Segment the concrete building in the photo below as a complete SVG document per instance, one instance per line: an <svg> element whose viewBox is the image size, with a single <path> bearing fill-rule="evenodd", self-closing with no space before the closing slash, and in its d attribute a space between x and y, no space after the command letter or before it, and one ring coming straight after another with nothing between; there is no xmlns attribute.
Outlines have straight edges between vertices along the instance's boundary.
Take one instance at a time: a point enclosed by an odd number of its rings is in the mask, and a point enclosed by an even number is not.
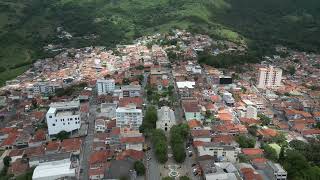
<svg viewBox="0 0 320 180"><path fill-rule="evenodd" d="M114 119L116 116L116 112L117 104L115 103L102 103L100 107L101 113L100 112L99 116L107 117L106 118L110 119Z"/></svg>
<svg viewBox="0 0 320 180"><path fill-rule="evenodd" d="M121 87L122 93L122 97L140 97L141 93L141 86L139 85L125 85L127 86L123 86Z"/></svg>
<svg viewBox="0 0 320 180"><path fill-rule="evenodd" d="M273 66L271 66L264 68L260 68L259 71L258 81L258 85L257 87L261 89L265 89L269 88L273 89L277 88L281 86L282 73L282 69L278 68L274 68Z"/></svg>
<svg viewBox="0 0 320 180"><path fill-rule="evenodd" d="M130 128L137 131L142 123L143 116L142 111L141 109L137 109L136 106L132 105L127 106L129 107L118 107L116 110L116 126L122 128Z"/></svg>
<svg viewBox="0 0 320 180"><path fill-rule="evenodd" d="M61 178L63 179L64 177L75 178L76 176L76 172L75 168L71 168L71 161L69 160L62 160L60 161L56 161L45 163L43 163L37 166L34 170L32 177L33 180L55 180Z"/></svg>
<svg viewBox="0 0 320 180"><path fill-rule="evenodd" d="M238 156L240 150L237 148L233 146L225 145L218 145L215 143L204 143L202 144L197 146L197 151L199 156L209 155L212 156L219 161L223 161L232 162L232 163L237 162Z"/></svg>
<svg viewBox="0 0 320 180"><path fill-rule="evenodd" d="M57 134L62 131L71 132L80 129L81 124L80 109L80 102L78 101L73 101L69 102L65 102L51 103L49 109L46 114L46 118L47 122L48 130L49 135L53 135Z"/></svg>
<svg viewBox="0 0 320 180"><path fill-rule="evenodd" d="M107 94L113 92L115 89L115 80L113 79L98 79L96 83L98 94L99 95Z"/></svg>
<svg viewBox="0 0 320 180"><path fill-rule="evenodd" d="M158 121L156 123L156 127L157 129L161 129L165 131L169 131L174 124L175 126L176 121L175 120L175 115L173 110L166 106L164 106L160 108L162 109L157 110Z"/></svg>
<svg viewBox="0 0 320 180"><path fill-rule="evenodd" d="M226 92L224 93L223 94L223 101L224 101L226 105L231 106L233 106L234 105L235 101L231 93L227 92Z"/></svg>
<svg viewBox="0 0 320 180"><path fill-rule="evenodd" d="M200 121L202 120L201 110L200 108L197 100L182 100L182 108L184 112L185 117L187 121L194 120L194 119Z"/></svg>
<svg viewBox="0 0 320 180"><path fill-rule="evenodd" d="M251 105L249 106L247 106L246 112L246 116L244 117L251 119L257 119L257 108Z"/></svg>
<svg viewBox="0 0 320 180"><path fill-rule="evenodd" d="M32 90L33 94L51 94L55 93L56 89L62 88L61 87L61 86L57 84L50 82L38 82L34 84L33 83Z"/></svg>

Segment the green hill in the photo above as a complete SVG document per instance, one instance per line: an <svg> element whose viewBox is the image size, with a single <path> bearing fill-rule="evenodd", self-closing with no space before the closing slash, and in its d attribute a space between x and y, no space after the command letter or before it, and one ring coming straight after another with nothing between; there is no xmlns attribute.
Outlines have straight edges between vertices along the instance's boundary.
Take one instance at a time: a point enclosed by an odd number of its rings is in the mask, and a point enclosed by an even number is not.
<svg viewBox="0 0 320 180"><path fill-rule="evenodd" d="M118 43L124 43L145 34L157 32L165 32L174 27L184 28L194 32L206 33L215 38L227 39L235 42L248 41L252 50L261 53L265 53L275 44L281 44L304 50L319 51L320 47L320 1L316 0L235 0L0 0L0 84L25 70L32 61L40 57L46 56L42 50L43 46L49 43L56 44L63 42L64 46L71 47L80 47L90 45L102 45L110 47ZM75 37L70 40L62 40L56 37L56 29L61 26ZM88 40L80 37L92 35L98 35Z"/></svg>

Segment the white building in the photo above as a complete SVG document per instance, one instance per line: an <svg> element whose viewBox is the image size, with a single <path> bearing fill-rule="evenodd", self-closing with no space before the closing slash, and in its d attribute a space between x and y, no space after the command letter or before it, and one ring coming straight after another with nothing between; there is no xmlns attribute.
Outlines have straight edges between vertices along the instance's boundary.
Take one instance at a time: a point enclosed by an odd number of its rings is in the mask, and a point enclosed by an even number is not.
<svg viewBox="0 0 320 180"><path fill-rule="evenodd" d="M99 95L107 94L113 92L115 89L115 80L113 79L98 79L96 83L98 94Z"/></svg>
<svg viewBox="0 0 320 180"><path fill-rule="evenodd" d="M33 84L32 88L33 94L51 94L55 93L56 89L62 88L61 87L61 86L57 84L50 82L38 82L34 84Z"/></svg>
<svg viewBox="0 0 320 180"><path fill-rule="evenodd" d="M258 82L258 86L256 87L263 89L269 88L273 89L277 88L281 86L282 73L282 69L278 68L274 68L273 66L271 66L264 68L260 68L259 71Z"/></svg>
<svg viewBox="0 0 320 180"><path fill-rule="evenodd" d="M231 93L227 92L226 92L224 93L223 94L223 101L227 104L225 105L232 106L233 106L235 102L235 101Z"/></svg>
<svg viewBox="0 0 320 180"><path fill-rule="evenodd" d="M246 113L246 118L255 119L257 119L257 108L251 105L249 106L247 106Z"/></svg>
<svg viewBox="0 0 320 180"><path fill-rule="evenodd" d="M237 148L233 146L225 145L218 145L214 143L205 143L205 144L198 146L197 147L197 151L199 156L209 155L214 157L220 160L221 161L234 162L232 163L237 162L238 154L240 150Z"/></svg>
<svg viewBox="0 0 320 180"><path fill-rule="evenodd" d="M51 103L48 112L46 113L46 117L49 135L53 135L57 134L62 131L70 132L75 130L80 129L81 122L80 111L80 102L78 101L72 101L70 102L65 102Z"/></svg>
<svg viewBox="0 0 320 180"><path fill-rule="evenodd" d="M95 122L95 131L98 132L105 132L106 128L106 121L103 119L96 119Z"/></svg>
<svg viewBox="0 0 320 180"><path fill-rule="evenodd" d="M32 176L32 180L55 180L61 178L68 177L75 178L76 176L76 172L74 168L71 168L71 161L69 160L62 160L60 161L55 161L44 163L42 163L35 168Z"/></svg>
<svg viewBox="0 0 320 180"><path fill-rule="evenodd" d="M118 107L116 110L116 126L122 128L131 128L134 130L138 130L140 126L142 123L143 116L142 111L141 109L137 109L136 106L132 105L127 106L129 107Z"/></svg>
<svg viewBox="0 0 320 180"><path fill-rule="evenodd" d="M141 86L139 85L125 85L127 86L123 86L121 87L122 93L122 97L140 97L141 93Z"/></svg>
<svg viewBox="0 0 320 180"><path fill-rule="evenodd" d="M194 89L195 83L196 82L190 81L183 81L179 82L176 82L178 88L181 89L187 88L190 89Z"/></svg>
<svg viewBox="0 0 320 180"><path fill-rule="evenodd" d="M160 108L162 109L157 110L157 113L158 119L156 123L156 127L157 129L161 129L165 131L169 131L174 124L175 126L176 121L175 120L175 115L173 110L166 106L164 106Z"/></svg>

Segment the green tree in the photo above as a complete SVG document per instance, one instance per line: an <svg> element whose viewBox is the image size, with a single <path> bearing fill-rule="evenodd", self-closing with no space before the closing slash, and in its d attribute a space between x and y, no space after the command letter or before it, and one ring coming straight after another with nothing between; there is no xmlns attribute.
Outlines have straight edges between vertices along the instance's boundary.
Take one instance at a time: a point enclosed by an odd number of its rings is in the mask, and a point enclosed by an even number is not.
<svg viewBox="0 0 320 180"><path fill-rule="evenodd" d="M179 124L181 125L176 125L170 128L170 142L173 153L173 156L176 162L181 163L185 161L186 155L184 143L189 134L189 128L187 124Z"/></svg>
<svg viewBox="0 0 320 180"><path fill-rule="evenodd" d="M287 68L287 70L290 75L294 75L296 71L295 67L293 65L289 65Z"/></svg>
<svg viewBox="0 0 320 180"><path fill-rule="evenodd" d="M269 145L267 144L262 144L261 146L264 151L264 154L267 159L269 159L273 161L277 161L278 158L276 150Z"/></svg>
<svg viewBox="0 0 320 180"><path fill-rule="evenodd" d="M262 125L265 125L266 126L270 124L271 122L271 118L268 117L263 114L258 114L259 119L260 118Z"/></svg>
<svg viewBox="0 0 320 180"><path fill-rule="evenodd" d="M10 156L5 156L3 159L3 164L7 167L11 166L10 165L11 160L12 160Z"/></svg>
<svg viewBox="0 0 320 180"><path fill-rule="evenodd" d="M150 131L156 128L156 121L158 120L157 117L157 111L155 107L153 106L149 106L146 111L145 116L144 116L142 124L140 128L140 131L147 135L151 132Z"/></svg>
<svg viewBox="0 0 320 180"><path fill-rule="evenodd" d="M237 142L241 148L253 148L255 146L255 142L256 142L254 138L251 138L244 135L240 135L235 138Z"/></svg>
<svg viewBox="0 0 320 180"><path fill-rule="evenodd" d="M144 164L140 161L136 161L134 164L134 168L137 173L138 176L141 176L145 174L145 168Z"/></svg>
<svg viewBox="0 0 320 180"><path fill-rule="evenodd" d="M301 178L303 175L303 171L310 168L310 166L305 157L301 154L295 151L289 150L288 150L286 154L286 157L283 164L284 168L287 170L289 179L295 179L299 177Z"/></svg>
<svg viewBox="0 0 320 180"><path fill-rule="evenodd" d="M182 176L178 179L181 180L192 180L187 176Z"/></svg>
<svg viewBox="0 0 320 180"><path fill-rule="evenodd" d="M254 126L250 126L248 129L248 131L252 136L256 136L257 134L258 127L256 125L252 125Z"/></svg>
<svg viewBox="0 0 320 180"><path fill-rule="evenodd" d="M164 163L168 160L167 154L168 150L167 147L168 149L167 140L164 131L160 129L154 129L153 131L152 129L151 141L152 139L154 150L155 148L155 155L158 161L163 164Z"/></svg>
<svg viewBox="0 0 320 180"><path fill-rule="evenodd" d="M62 140L67 139L68 139L70 135L71 134L65 131L60 131L56 136L56 138L62 141Z"/></svg>
<svg viewBox="0 0 320 180"><path fill-rule="evenodd" d="M162 180L174 180L174 178L167 176L168 177L163 177Z"/></svg>

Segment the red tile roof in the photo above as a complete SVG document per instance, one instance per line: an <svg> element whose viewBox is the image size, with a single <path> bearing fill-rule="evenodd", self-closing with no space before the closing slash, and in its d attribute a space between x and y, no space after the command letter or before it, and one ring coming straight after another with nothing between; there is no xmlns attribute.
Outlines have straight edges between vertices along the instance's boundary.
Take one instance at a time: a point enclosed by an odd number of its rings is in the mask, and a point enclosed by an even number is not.
<svg viewBox="0 0 320 180"><path fill-rule="evenodd" d="M38 142L47 140L46 139L46 131L42 129L38 129L40 130L37 130L32 140L34 142Z"/></svg>
<svg viewBox="0 0 320 180"><path fill-rule="evenodd" d="M193 141L193 146L197 147L200 146L204 146L206 143L202 141Z"/></svg>
<svg viewBox="0 0 320 180"><path fill-rule="evenodd" d="M260 157L262 158L255 158L251 160L251 162L256 163L265 163L268 161L266 160L268 159L264 158Z"/></svg>
<svg viewBox="0 0 320 180"><path fill-rule="evenodd" d="M263 150L258 148L246 148L242 149L243 154L248 155L262 155L263 154Z"/></svg>
<svg viewBox="0 0 320 180"><path fill-rule="evenodd" d="M261 122L259 120L251 118L240 118L240 121L245 124L249 125L260 124Z"/></svg>
<svg viewBox="0 0 320 180"><path fill-rule="evenodd" d="M120 133L120 128L118 127L114 127L116 128L112 128L111 135L119 135Z"/></svg>
<svg viewBox="0 0 320 180"><path fill-rule="evenodd" d="M41 146L35 147L30 147L25 149L25 153L28 157L39 156L44 155L45 151L44 153L44 148L41 144Z"/></svg>
<svg viewBox="0 0 320 180"><path fill-rule="evenodd" d="M194 100L183 100L182 102L182 106L185 112L200 112L200 109L198 105L198 101Z"/></svg>
<svg viewBox="0 0 320 180"><path fill-rule="evenodd" d="M303 130L302 134L305 135L311 135L320 134L320 129L306 129L308 130Z"/></svg>
<svg viewBox="0 0 320 180"><path fill-rule="evenodd" d="M129 157L135 160L142 160L144 156L144 152L143 151L139 151L130 149L128 150L122 151L122 152L118 154L117 159L118 160L123 160L127 158L128 157Z"/></svg>
<svg viewBox="0 0 320 180"><path fill-rule="evenodd" d="M110 151L102 150L104 151L100 151L94 152L90 155L89 162L89 164L92 165L99 163L104 163L108 160L106 159L113 156L113 153Z"/></svg>
<svg viewBox="0 0 320 180"><path fill-rule="evenodd" d="M122 137L120 140L121 143L144 143L145 139L143 136L139 136L141 137Z"/></svg>
<svg viewBox="0 0 320 180"><path fill-rule="evenodd" d="M17 159L16 161L12 162L8 170L8 174L14 174L16 176L20 175L24 173L28 170L29 166L29 163L25 162L21 159Z"/></svg>
<svg viewBox="0 0 320 180"><path fill-rule="evenodd" d="M81 148L82 140L79 138L72 138L70 139L66 139L62 141L61 146L61 150L65 152L72 152L79 151Z"/></svg>
<svg viewBox="0 0 320 180"><path fill-rule="evenodd" d="M265 128L267 129L260 129L256 132L259 134L265 137L274 137L278 135L278 132L277 131L270 128Z"/></svg>
<svg viewBox="0 0 320 180"><path fill-rule="evenodd" d="M214 136L212 139L212 142L218 143L231 144L233 142L235 142L234 136L230 135L216 135L218 136Z"/></svg>
<svg viewBox="0 0 320 180"><path fill-rule="evenodd" d="M46 146L45 150L48 151L58 151L60 147L60 141L49 141Z"/></svg>
<svg viewBox="0 0 320 180"><path fill-rule="evenodd" d="M137 108L141 108L143 103L143 99L140 97L124 97L120 99L119 102L119 107L126 107L130 104L135 104Z"/></svg>
<svg viewBox="0 0 320 180"><path fill-rule="evenodd" d="M94 176L103 175L104 177L104 173L106 168L104 166L102 167L96 168L92 168L91 170L91 168L88 170L89 172L88 171L89 177L91 176ZM99 177L102 178L101 176Z"/></svg>
<svg viewBox="0 0 320 180"><path fill-rule="evenodd" d="M193 119L195 120L190 120L188 121L188 125L190 129L197 127L201 127L201 125L202 125L200 121Z"/></svg>
<svg viewBox="0 0 320 180"><path fill-rule="evenodd" d="M210 134L210 130L191 130L191 135L194 137L210 137L211 133Z"/></svg>
<svg viewBox="0 0 320 180"><path fill-rule="evenodd" d="M24 150L22 149L13 149L15 150L11 150L9 154L10 157L18 156L22 156L24 152Z"/></svg>
<svg viewBox="0 0 320 180"><path fill-rule="evenodd" d="M12 146L15 142L19 135L19 133L14 131L8 134L10 135L1 143L1 147L4 146Z"/></svg>
<svg viewBox="0 0 320 180"><path fill-rule="evenodd" d="M245 180L263 180L262 176L258 173L256 172L254 172L254 170L250 168L244 168L240 169L240 170L243 175L244 179Z"/></svg>

